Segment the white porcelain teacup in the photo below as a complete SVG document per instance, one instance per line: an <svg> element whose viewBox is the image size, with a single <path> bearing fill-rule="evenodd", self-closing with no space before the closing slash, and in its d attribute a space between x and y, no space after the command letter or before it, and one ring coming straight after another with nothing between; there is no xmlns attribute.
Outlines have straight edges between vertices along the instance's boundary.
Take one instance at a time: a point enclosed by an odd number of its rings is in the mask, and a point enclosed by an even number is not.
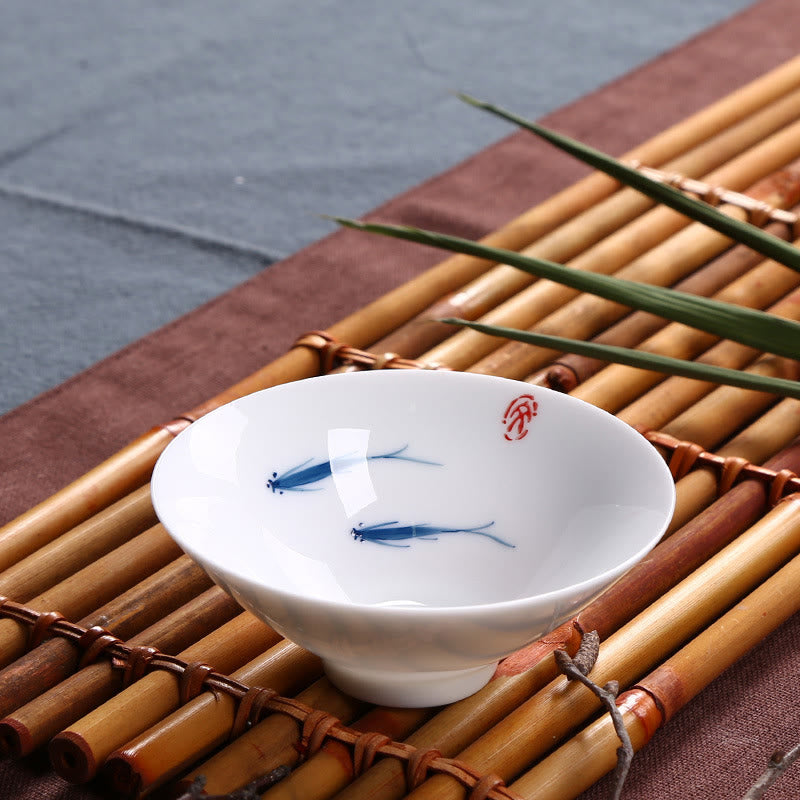
<svg viewBox="0 0 800 800"><path fill-rule="evenodd" d="M287 637L322 657L328 676L346 693L384 705L427 706L452 702L478 690L489 680L499 659L524 646L570 617L648 552L665 532L674 507L674 485L663 459L640 434L610 414L569 396L508 379L447 371L387 370L311 378L270 388L229 403L192 424L169 445L157 463L151 484L157 514L177 542L243 605Z"/></svg>

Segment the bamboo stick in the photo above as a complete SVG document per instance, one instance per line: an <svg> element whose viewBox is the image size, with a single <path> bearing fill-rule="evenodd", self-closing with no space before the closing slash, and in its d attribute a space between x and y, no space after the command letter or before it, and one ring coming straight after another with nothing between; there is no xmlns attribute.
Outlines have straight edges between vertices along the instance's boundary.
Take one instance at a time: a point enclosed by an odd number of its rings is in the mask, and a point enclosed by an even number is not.
<svg viewBox="0 0 800 800"><path fill-rule="evenodd" d="M33 537L24 542L18 537L0 537L0 592L23 602L46 589L157 522L149 497L149 488L141 487L50 543L41 543Z"/></svg>
<svg viewBox="0 0 800 800"><path fill-rule="evenodd" d="M738 245L714 259L708 264L678 283L673 288L682 292L711 297L759 265L762 259L758 253L743 245ZM525 378L527 382L564 392L571 392L609 365L607 361L574 354L564 354L549 366ZM637 311L628 315L593 339L599 343L630 347L639 346L667 326L668 321L652 313ZM782 223L771 223L764 230L787 241L789 234L788 226Z"/></svg>
<svg viewBox="0 0 800 800"><path fill-rule="evenodd" d="M504 265L497 265L454 293L440 299L424 312L373 345L373 352L398 352L408 356L417 356L445 340L453 332L446 326L435 322L438 318L453 316L475 319L519 292L534 281L534 277ZM654 202L632 189L623 189L575 216L524 249L526 254L562 263L573 259L651 208ZM690 176L702 175L720 166L796 119L800 93L793 92L760 112L662 165L663 170ZM646 227L639 233L642 240L636 246L645 248L648 237L652 245L663 240L667 234Z"/></svg>
<svg viewBox="0 0 800 800"><path fill-rule="evenodd" d="M180 680L170 672L159 670L148 674L130 687L88 714L52 739L49 748L51 761L56 772L68 781L80 783L90 780L111 753L175 710L180 704ZM219 673L227 674L239 668L259 653L275 644L281 638L272 629L246 611L182 652L179 657L187 663L205 662Z"/></svg>
<svg viewBox="0 0 800 800"><path fill-rule="evenodd" d="M730 243L728 239L698 223L689 224L687 217L660 205L567 263L572 268L624 276L650 283L674 283L692 269L683 265L689 257L694 268L716 255ZM750 149L704 179L711 184L717 183L739 189L750 186L746 193L775 207L795 205L798 201L796 179L788 180L784 167L800 155L797 140L800 122L795 122ZM591 298L591 307L595 310L611 306L610 302L580 294L577 290L546 281L538 281L482 317L484 323L522 328L561 329L565 322L584 312L581 306ZM494 353L498 348L496 339L465 328L424 355L424 360L462 369L472 366L473 370L502 374L505 365L517 363L523 356L515 351L525 349L516 341L503 346L504 353ZM720 210L739 218L745 213L740 207L720 206ZM524 376L542 364L535 357L526 368L514 374ZM584 326L589 335L595 332L592 326Z"/></svg>
<svg viewBox="0 0 800 800"><path fill-rule="evenodd" d="M181 555L181 550L159 523L29 601L28 606L38 611L48 612L56 610L67 618L80 618L152 574ZM0 619L0 666L5 666L26 651L30 629L22 623L9 619Z"/></svg>
<svg viewBox="0 0 800 800"><path fill-rule="evenodd" d="M183 426L182 420L154 428L85 474L0 529L0 541L29 553L145 483L160 452ZM767 73L656 136L624 156L656 165L664 162L724 129L737 123L797 88L800 81L800 58L795 58ZM463 285L489 266L485 262L461 256L453 256L348 316L330 329L333 335L356 346L367 346L419 313L437 299ZM521 218L517 218L484 241L491 244L516 249L538 237L538 230L550 230L583 208L587 208L616 189L616 184L605 176L594 173L536 207ZM259 389L314 374L315 356L304 348L296 348L269 365L247 377L224 392L193 410L191 418L195 418L226 402ZM538 229L518 237L517 231L526 224Z"/></svg>
<svg viewBox="0 0 800 800"><path fill-rule="evenodd" d="M638 687L620 696L617 702L636 752L647 744L656 730L725 670L800 609L800 593L796 591L800 578L800 558L796 557L639 683ZM539 800L567 800L576 796L614 768L619 741L608 716L603 716L575 736L513 783L511 788L525 797L535 797Z"/></svg>
<svg viewBox="0 0 800 800"><path fill-rule="evenodd" d="M83 668L19 708L0 721L0 749L17 758L27 755L45 744L60 731L72 724L106 701L123 688L123 671L112 666L110 660L103 658ZM229 621L241 610L237 603L219 587L212 587L140 632L126 640L129 645L153 647L164 653L175 654Z"/></svg>
<svg viewBox="0 0 800 800"><path fill-rule="evenodd" d="M351 749L345 744L329 739L317 754L297 767L288 777L262 795L267 800L294 800L299 797L308 800L326 800L348 785L354 779L354 767ZM350 726L353 730L382 734L394 741L402 741L432 715L435 709L393 709L375 708Z"/></svg>
<svg viewBox="0 0 800 800"><path fill-rule="evenodd" d="M766 508L767 492L761 481L747 480L736 486L672 537L658 545L646 558L582 611L576 619L564 625L538 642L503 661L491 682L480 692L443 710L409 739L409 743L421 748L436 748L446 756L454 756L557 676L557 668L551 656L552 650L562 645L572 652L577 645L578 630L597 630L602 638L606 638L657 599L756 521ZM397 800L405 793L405 777L402 764L394 759L387 759L377 764L338 796L337 800ZM800 442L796 442L765 465L776 472L785 469L800 471ZM678 496L682 493L682 481L677 484Z"/></svg>
<svg viewBox="0 0 800 800"><path fill-rule="evenodd" d="M110 505L143 486L148 480L158 455L177 433L189 424L185 419L176 423L156 427L139 437L77 480L0 528L0 540L12 563L80 524Z"/></svg>
<svg viewBox="0 0 800 800"><path fill-rule="evenodd" d="M126 639L154 623L209 587L212 582L204 571L186 556L182 556L79 621L84 628L99 625L120 638ZM81 648L64 638L55 637L46 641L9 665L0 674L0 717L8 714L70 676L78 666L82 653Z"/></svg>
<svg viewBox="0 0 800 800"><path fill-rule="evenodd" d="M103 776L113 791L126 796L149 792L186 769L226 741L233 728L237 705L235 698L223 693L205 692L159 723L138 736L110 755L103 769ZM265 686L283 695L297 692L322 675L321 659L287 640L283 640L235 672L231 677L249 686Z"/></svg>
<svg viewBox="0 0 800 800"><path fill-rule="evenodd" d="M297 722L288 716L274 713L247 731L204 763L194 768L189 775L178 783L178 788L188 787L197 776L202 775L206 778L205 791L210 794L220 794L234 791L256 778L281 765L292 767L300 761L301 755L297 745L300 738L300 729ZM322 678L297 696L296 700L312 708L329 713L340 720L344 724L348 724L367 708L366 704L340 692L326 678Z"/></svg>
<svg viewBox="0 0 800 800"><path fill-rule="evenodd" d="M600 686L612 679L624 686L630 685L709 623L719 614L756 586L800 550L800 499L793 494L742 535L604 642L593 672L593 678ZM584 687L569 683L562 677L552 682L457 756L481 773L495 773L508 782L597 709L600 701ZM439 800L464 797L464 788L448 776L436 775L409 795L414 800L435 797Z"/></svg>

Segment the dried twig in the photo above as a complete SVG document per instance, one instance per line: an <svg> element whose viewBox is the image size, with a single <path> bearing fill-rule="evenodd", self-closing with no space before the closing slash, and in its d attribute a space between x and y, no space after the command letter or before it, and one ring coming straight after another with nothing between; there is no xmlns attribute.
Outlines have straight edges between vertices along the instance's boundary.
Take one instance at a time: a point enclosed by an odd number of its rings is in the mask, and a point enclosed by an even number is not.
<svg viewBox="0 0 800 800"><path fill-rule="evenodd" d="M777 751L770 757L767 769L757 780L744 796L742 800L760 800L772 785L800 756L800 743L787 753L781 751Z"/></svg>
<svg viewBox="0 0 800 800"><path fill-rule="evenodd" d="M617 764L614 775L614 787L612 795L613 800L619 800L634 754L634 750L619 709L616 704L616 698L619 692L619 684L613 680L601 687L594 683L588 676L596 660L599 650L599 636L596 631L583 634L582 642L575 656L571 658L565 650L556 650L554 654L559 670L570 680L577 680L591 690L602 702L610 714L615 731L622 745L617 749Z"/></svg>
<svg viewBox="0 0 800 800"><path fill-rule="evenodd" d="M183 794L175 800L259 800L261 794L290 774L290 768L286 766L279 766L270 772L252 781L245 786L226 794L219 794L209 795L204 793L206 778L202 775L197 776L192 783Z"/></svg>

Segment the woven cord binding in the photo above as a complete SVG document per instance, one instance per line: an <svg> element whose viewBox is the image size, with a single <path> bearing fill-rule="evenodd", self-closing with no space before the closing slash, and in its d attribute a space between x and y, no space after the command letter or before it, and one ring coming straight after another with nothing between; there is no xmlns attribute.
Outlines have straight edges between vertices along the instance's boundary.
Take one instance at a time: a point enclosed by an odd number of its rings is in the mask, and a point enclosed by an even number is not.
<svg viewBox="0 0 800 800"><path fill-rule="evenodd" d="M356 775L368 768L378 756L394 757L406 762L410 790L434 773L447 774L461 783L469 792L469 800L523 800L506 787L498 776L479 774L468 765L455 759L444 758L438 750L421 750L373 732L360 732L347 727L338 718L293 699L282 697L269 688L252 687L214 671L210 666L200 663L188 663L150 647L128 645L100 627L86 628L70 622L54 612L40 612L0 596L0 617L8 617L26 625L31 630L44 630L48 636L59 636L72 642L93 659L103 656L109 658L113 667L123 671L127 681L137 679L153 668L164 670L175 675L181 688L181 701L186 702L204 691L221 691L237 699L239 703L231 734L232 739L268 713L279 713L289 716L298 722L300 731L296 747L303 760L317 752L328 738L352 747L354 771Z"/></svg>
<svg viewBox="0 0 800 800"><path fill-rule="evenodd" d="M372 369L422 369L449 370L449 368L436 364L429 364L405 358L395 353L374 354L340 342L325 331L315 330L300 336L292 347L305 347L316 351L319 356L319 374L324 375L338 367L343 366Z"/></svg>
<svg viewBox="0 0 800 800"><path fill-rule="evenodd" d="M752 224L760 227L769 222L780 222L791 226L795 239L800 229L797 214L787 210L776 208L751 196L719 187L675 173L669 173L632 161L628 163L652 180L669 185L685 193L694 195L708 204L716 207L723 203L741 208L747 213L748 221Z"/></svg>
<svg viewBox="0 0 800 800"><path fill-rule="evenodd" d="M744 480L757 479L768 487L768 502L770 507L774 507L785 495L800 491L800 477L790 470L775 471L752 463L743 458L732 456L725 457L706 451L699 444L682 440L663 432L657 431L639 430L652 444L669 451L668 464L675 480L679 480L693 469L704 467L713 469L717 475L718 483L718 492L720 496L732 488L735 484Z"/></svg>

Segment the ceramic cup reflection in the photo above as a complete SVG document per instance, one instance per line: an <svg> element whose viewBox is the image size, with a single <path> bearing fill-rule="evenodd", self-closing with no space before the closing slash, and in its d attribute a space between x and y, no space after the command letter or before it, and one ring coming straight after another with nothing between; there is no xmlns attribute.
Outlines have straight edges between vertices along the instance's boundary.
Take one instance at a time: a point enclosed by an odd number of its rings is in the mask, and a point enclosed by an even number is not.
<svg viewBox="0 0 800 800"><path fill-rule="evenodd" d="M665 531L674 508L674 485L663 459L641 435L611 415L572 397L519 382L490 376L444 371L396 370L335 375L298 381L254 393L209 413L180 434L161 455L152 478L152 496L158 516L175 540L242 604L288 638L322 657L329 678L348 694L388 706L429 706L451 702L475 692L489 680L499 660L568 619L650 550Z"/></svg>

